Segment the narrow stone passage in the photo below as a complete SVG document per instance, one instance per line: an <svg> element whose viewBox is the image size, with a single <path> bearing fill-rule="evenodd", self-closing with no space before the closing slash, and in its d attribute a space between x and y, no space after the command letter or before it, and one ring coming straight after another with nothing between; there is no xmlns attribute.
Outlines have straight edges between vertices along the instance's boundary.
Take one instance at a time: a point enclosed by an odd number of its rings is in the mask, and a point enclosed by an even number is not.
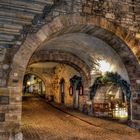
<svg viewBox="0 0 140 140"><path fill-rule="evenodd" d="M96 127L97 123L101 123L99 118L99 121L96 117L95 127L94 125L90 125L87 123L74 117L63 112L51 106L41 99L33 97L30 97L23 101L23 105L22 124L22 129L24 140L103 140L101 139L108 140L140 140L140 133L126 126L115 123L115 124L112 125L115 126L116 127L111 129L105 129L113 124L112 123L114 122L107 121L103 124L107 125L105 126Z"/></svg>

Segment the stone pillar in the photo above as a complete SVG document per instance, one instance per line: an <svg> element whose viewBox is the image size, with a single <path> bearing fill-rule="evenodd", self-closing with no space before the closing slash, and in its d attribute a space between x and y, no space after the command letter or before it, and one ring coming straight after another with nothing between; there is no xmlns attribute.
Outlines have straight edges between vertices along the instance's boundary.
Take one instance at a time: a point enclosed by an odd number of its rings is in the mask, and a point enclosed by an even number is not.
<svg viewBox="0 0 140 140"><path fill-rule="evenodd" d="M0 91L0 123L1 127L0 128L0 139L3 140L8 139L8 140L13 138L18 140L22 140L22 138L18 136L17 136L21 131L20 127L21 123L21 102L22 104L21 97L21 93L18 88L14 88L10 87L8 88L1 88Z"/></svg>
<svg viewBox="0 0 140 140"><path fill-rule="evenodd" d="M131 108L132 120L140 120L140 112L139 114L140 110L139 112L140 108L140 101L139 103L140 99L140 95L139 91L133 90L132 93L132 100L131 104L132 104Z"/></svg>
<svg viewBox="0 0 140 140"><path fill-rule="evenodd" d="M82 107L83 112L89 115L93 115L93 110L92 107L93 109L92 105L92 101L90 99L90 95L89 97L90 93L89 89L87 86L84 90L83 101L83 109Z"/></svg>

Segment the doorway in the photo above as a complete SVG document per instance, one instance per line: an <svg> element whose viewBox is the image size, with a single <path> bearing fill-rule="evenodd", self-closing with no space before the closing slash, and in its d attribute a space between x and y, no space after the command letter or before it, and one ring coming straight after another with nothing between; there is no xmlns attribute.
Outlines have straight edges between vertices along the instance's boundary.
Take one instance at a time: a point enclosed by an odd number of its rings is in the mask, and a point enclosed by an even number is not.
<svg viewBox="0 0 140 140"><path fill-rule="evenodd" d="M93 105L94 115L98 117L102 117L114 119L119 120L127 120L128 118L128 105L126 97L124 93L121 88L116 86L108 85L109 86L104 86L99 89L96 94L94 98Z"/></svg>
<svg viewBox="0 0 140 140"><path fill-rule="evenodd" d="M65 80L62 78L60 82L60 90L61 102L63 105L65 102L65 91L64 93L65 87Z"/></svg>

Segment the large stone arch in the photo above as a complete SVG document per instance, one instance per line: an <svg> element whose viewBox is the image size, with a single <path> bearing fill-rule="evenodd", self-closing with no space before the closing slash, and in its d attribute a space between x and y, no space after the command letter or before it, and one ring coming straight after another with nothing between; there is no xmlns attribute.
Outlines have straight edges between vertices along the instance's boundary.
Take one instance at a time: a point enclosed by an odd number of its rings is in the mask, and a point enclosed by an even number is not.
<svg viewBox="0 0 140 140"><path fill-rule="evenodd" d="M138 62L139 61L140 63L140 52L138 48L137 40L135 39L135 35L131 34L132 33L128 31L120 26L117 26L111 22L110 22L103 18L96 16L92 17L92 16L87 17L76 15L78 14L74 14L72 15L65 15L54 18L51 22L43 26L38 32L33 34L29 34L23 44L22 44L17 52L14 57L11 66L11 71L9 75L7 87L8 87L8 91L6 91L12 99L15 98L14 103L19 105L19 108L16 110L21 113L21 96L22 84L25 72L29 61L34 52L41 46L45 44L46 42L54 37L59 36L63 34L75 32L82 32L91 35L93 35L108 43L112 48L116 51L123 61L126 68L128 72L132 88L133 88L133 93L135 93L137 89L136 84L136 80L138 80L140 75L140 68ZM20 121L21 119L18 112L16 115L18 116L18 120L16 120L16 125L18 122L18 128L20 128ZM20 131L19 129L13 130L13 128L11 128L16 134ZM124 51L121 50L123 49Z"/></svg>
<svg viewBox="0 0 140 140"><path fill-rule="evenodd" d="M121 58L128 72L131 84L132 87L134 92L137 90L136 84L136 80L139 80L140 73L138 61L139 61L139 57L138 54L140 53L135 53L135 48L139 48L137 46L135 35L134 37L130 32L125 29L110 22L105 19L100 17L92 16L87 17L76 15L78 14L74 14L72 15L66 15L57 17L53 19L53 21L43 26L37 33L28 35L26 39L19 49L18 51L13 58L12 69L9 76L8 83L8 87L12 88L13 87L18 87L20 92L22 85L23 77L28 63L30 58L36 49L45 44L45 42L46 42L54 37L69 33L76 32L80 32L95 36L108 43L118 54ZM14 82L12 81L17 81L19 82Z"/></svg>
<svg viewBox="0 0 140 140"><path fill-rule="evenodd" d="M25 75L31 74L36 76L40 78L43 82L46 86L46 80L44 75L36 71L36 72L29 69L25 72Z"/></svg>
<svg viewBox="0 0 140 140"><path fill-rule="evenodd" d="M127 39L129 38L130 34L127 34L125 29L121 28L120 26L116 26L112 23L103 18L93 17L85 17L77 15L73 14L75 15L70 15L57 17L51 22L49 24L45 25L35 34L28 35L25 41L22 45L19 50L15 55L13 59L12 68L13 68L9 76L9 78L8 85L11 86L12 84L12 80L16 77L13 75L17 75L18 79L22 80L27 65L30 58L34 52L39 46L43 45L44 42L52 38L52 37L71 32L84 32L90 34L93 30L95 36L99 37L104 40L109 42L110 45L114 45L112 47L117 51L118 49L118 53L121 57L123 61L123 58L127 58L124 63L128 71L133 71L135 65L135 68L138 68L138 66L136 58L138 58L136 54L131 52L136 46L136 44L130 43L131 41ZM129 60L133 61L135 64L127 64L125 63L130 63ZM137 75L131 79L130 77L130 81L134 81L135 77L137 77ZM105 32L109 33L107 35L99 34ZM120 50L124 49L125 53L124 53ZM139 74L138 70L135 74ZM133 40L137 40L134 37ZM22 83L18 82L18 85ZM109 38L112 36L114 38ZM132 74L128 74L131 75L132 77ZM21 62L22 59L22 64Z"/></svg>
<svg viewBox="0 0 140 140"><path fill-rule="evenodd" d="M57 62L67 64L71 66L76 69L79 73L81 73L82 76L86 82L85 84L90 82L90 67L82 60L78 57L73 54L69 53L69 52L54 50L50 50L46 51L39 51L33 54L28 64L30 65L34 63L43 62Z"/></svg>

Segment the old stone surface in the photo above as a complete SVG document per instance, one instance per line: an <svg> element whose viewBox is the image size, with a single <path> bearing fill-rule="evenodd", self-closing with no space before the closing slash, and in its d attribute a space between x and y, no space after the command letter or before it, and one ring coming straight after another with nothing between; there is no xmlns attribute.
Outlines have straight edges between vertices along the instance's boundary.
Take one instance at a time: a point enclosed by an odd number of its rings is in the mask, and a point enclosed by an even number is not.
<svg viewBox="0 0 140 140"><path fill-rule="evenodd" d="M103 48L104 52L101 54L101 58L106 55L108 60L112 63L117 72L130 82L132 93L132 109L133 119L140 119L140 110L139 97L140 89L137 83L140 78L140 39L139 35L140 31L140 4L139 0L118 0L114 1L108 0L77 0L73 1L69 0L58 1L48 0L36 0L32 1L20 0L21 1L15 0L10 1L8 0L1 0L0 3L0 95L9 98L9 102L4 100L7 104L0 106L0 113L4 113L5 119L4 118L0 129L0 136L2 136L2 140L11 139L8 137L21 139L20 131L21 109L21 99L22 87L24 75L29 64L36 62L48 60L67 63L79 72L84 78L87 83L85 93L88 96L84 96L85 100L88 100L89 90L89 83L93 82L95 77L100 73L97 72L95 76L91 70L91 69L95 63L93 60L92 56L97 54L99 47L96 43L97 40L100 40L104 43L100 46L104 47L106 43L119 57L116 58ZM55 38L63 37L72 33L81 33L97 39L91 44L96 46L95 52L90 51L88 44L84 39L78 40L75 35L76 42L74 39L63 41L55 41ZM48 46L44 54L37 51L44 46Z"/></svg>
<svg viewBox="0 0 140 140"><path fill-rule="evenodd" d="M0 96L0 102L1 106L3 104L9 104L9 96Z"/></svg>
<svg viewBox="0 0 140 140"><path fill-rule="evenodd" d="M5 120L5 113L0 113L0 122L4 122Z"/></svg>
<svg viewBox="0 0 140 140"><path fill-rule="evenodd" d="M51 139L49 140L60 139L65 140L82 139L86 139L90 140L95 139L99 140L103 138L106 140L112 140L112 138L115 140L119 140L121 136L121 140L128 138L131 140L138 140L140 137L139 132L136 131L122 124L114 123L110 121L102 120L101 120L97 118L92 118L82 114L75 111L71 111L71 110L67 111L69 114L60 111L45 102L40 101L40 99L31 98L29 99L24 101L23 104L23 116L22 121L23 119L22 125L23 139L28 140L38 139L39 140L44 140ZM71 116L70 114L74 115L75 116Z"/></svg>
<svg viewBox="0 0 140 140"><path fill-rule="evenodd" d="M48 98L49 96L53 96L56 103L61 103L62 98L61 96L60 83L63 78L64 82L64 105L68 107L73 107L73 96L70 96L69 91L70 85L70 81L69 81L74 75L78 75L80 76L81 74L73 68L68 65L61 63L63 64L57 63L53 63L53 62L51 63L47 63L43 65L47 66L43 68L41 67L42 63L40 63L29 65L29 69L28 67L26 74L30 73L34 74L38 76L42 79L44 83L46 88L45 93L45 97ZM79 101L79 106L83 107L83 102L81 101Z"/></svg>

